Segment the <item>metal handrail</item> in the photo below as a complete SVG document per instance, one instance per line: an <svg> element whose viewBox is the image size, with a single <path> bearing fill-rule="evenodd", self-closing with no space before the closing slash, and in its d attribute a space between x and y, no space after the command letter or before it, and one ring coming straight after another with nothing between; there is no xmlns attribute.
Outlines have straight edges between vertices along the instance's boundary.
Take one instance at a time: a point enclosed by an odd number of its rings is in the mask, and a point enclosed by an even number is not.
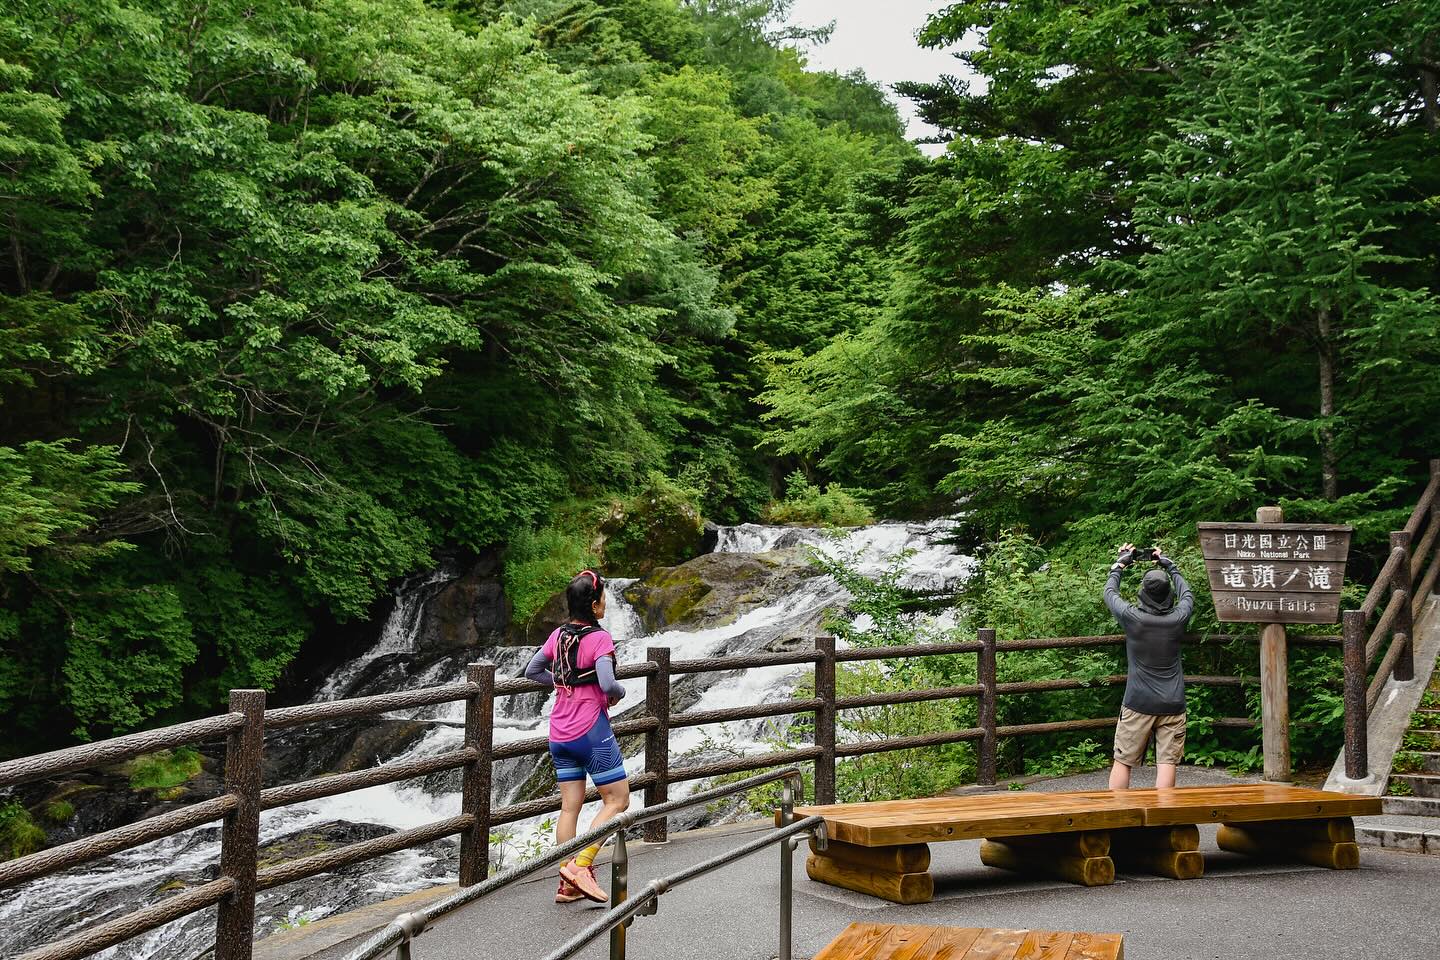
<svg viewBox="0 0 1440 960"><path fill-rule="evenodd" d="M544 960L566 960L607 932L622 932L634 917L656 914L660 896L677 886L737 861L776 843L782 843L781 924L779 960L791 960L792 856L802 834L814 834L818 848L825 849L825 821L823 816L811 816L778 829L759 838L669 875L653 880L635 898L627 898L565 944L546 956ZM623 944L618 952L612 946L611 960L624 960Z"/></svg>
<svg viewBox="0 0 1440 960"><path fill-rule="evenodd" d="M601 843L631 827L666 817L673 812L736 794L780 780L790 781L786 788L787 795L801 780L800 770L790 767L756 776L654 806L626 812L535 859L522 863L417 911L400 915L349 954L345 960L370 960L398 947L401 960L409 960L409 942L435 920L508 886L539 870L565 862L574 854L594 844Z"/></svg>

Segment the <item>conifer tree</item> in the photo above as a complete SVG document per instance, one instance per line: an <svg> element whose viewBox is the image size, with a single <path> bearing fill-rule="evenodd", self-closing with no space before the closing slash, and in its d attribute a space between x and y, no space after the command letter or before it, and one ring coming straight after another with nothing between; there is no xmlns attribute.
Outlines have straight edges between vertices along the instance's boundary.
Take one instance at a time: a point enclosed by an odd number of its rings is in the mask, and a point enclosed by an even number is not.
<svg viewBox="0 0 1440 960"><path fill-rule="evenodd" d="M1319 493L1334 502L1342 491L1342 459L1370 448L1379 436L1426 432L1414 413L1440 400L1440 386L1432 375L1415 375L1435 361L1440 314L1433 296L1406 275L1407 258L1392 252L1387 237L1419 209L1419 198L1411 187L1414 153L1396 148L1398 77L1379 53L1371 5L1357 2L1309 4L1266 0L1222 20L1223 41L1185 70L1167 101L1172 122L1153 143L1154 171L1142 185L1135 213L1136 229L1154 249L1118 275L1137 288L1132 341L1157 355L1194 351L1229 405L1254 398L1281 411L1311 441L1296 446L1277 436L1268 439L1276 450L1318 454ZM1381 481L1392 466L1364 462L1347 469L1359 484Z"/></svg>

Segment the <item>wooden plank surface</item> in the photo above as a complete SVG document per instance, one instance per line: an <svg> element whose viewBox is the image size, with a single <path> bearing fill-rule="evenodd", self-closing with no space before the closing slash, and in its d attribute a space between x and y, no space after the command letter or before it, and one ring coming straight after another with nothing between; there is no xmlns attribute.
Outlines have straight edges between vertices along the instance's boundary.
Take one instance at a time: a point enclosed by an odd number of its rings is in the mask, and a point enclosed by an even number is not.
<svg viewBox="0 0 1440 960"><path fill-rule="evenodd" d="M1065 794L1000 794L967 797L798 808L796 816L825 816L829 836L847 843L876 846L1105 829L1143 825L1143 819L1136 807L1121 796L1080 796Z"/></svg>
<svg viewBox="0 0 1440 960"><path fill-rule="evenodd" d="M935 933L926 943L926 953L915 960L960 960L965 957L977 938L986 931L982 928L942 927L934 927Z"/></svg>
<svg viewBox="0 0 1440 960"><path fill-rule="evenodd" d="M851 924L813 959L818 960L1123 960L1123 936L1119 934L1081 933L1035 930L864 923Z"/></svg>
<svg viewBox="0 0 1440 960"><path fill-rule="evenodd" d="M847 928L819 953L815 955L814 960L850 960L864 956L873 946L882 941L894 924L851 923Z"/></svg>
<svg viewBox="0 0 1440 960"><path fill-rule="evenodd" d="M1178 788L1166 791L1150 790L1129 792L1145 795L1136 798L1142 807L1145 826L1156 826L1218 822L1239 822L1375 815L1381 814L1381 800L1377 798L1269 784L1217 787Z"/></svg>
<svg viewBox="0 0 1440 960"><path fill-rule="evenodd" d="M825 816L830 837L866 847L905 844L1144 826L1166 826L1215 822L1242 822L1360 816L1380 813L1380 799L1271 784L1233 786L1021 794L1016 793L804 807L797 808L796 816Z"/></svg>
<svg viewBox="0 0 1440 960"><path fill-rule="evenodd" d="M1116 934L1076 933L1066 960L1124 960L1123 936Z"/></svg>
<svg viewBox="0 0 1440 960"><path fill-rule="evenodd" d="M936 933L935 928L901 925L892 925L879 940L869 947L863 954L856 956L856 960L914 960L927 955L926 946Z"/></svg>
<svg viewBox="0 0 1440 960"><path fill-rule="evenodd" d="M1024 930L986 929L981 932L967 952L963 954L964 960L1012 960L1017 951L1030 931Z"/></svg>
<svg viewBox="0 0 1440 960"><path fill-rule="evenodd" d="M1066 932L1030 931L1022 942L1014 955L1014 960L1065 960L1068 953L1075 934Z"/></svg>

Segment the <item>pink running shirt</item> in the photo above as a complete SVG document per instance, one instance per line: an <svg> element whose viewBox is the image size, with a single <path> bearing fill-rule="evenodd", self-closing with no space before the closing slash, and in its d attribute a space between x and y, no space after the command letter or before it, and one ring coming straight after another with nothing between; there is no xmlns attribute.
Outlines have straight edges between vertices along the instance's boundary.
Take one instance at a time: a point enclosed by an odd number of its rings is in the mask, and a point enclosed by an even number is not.
<svg viewBox="0 0 1440 960"><path fill-rule="evenodd" d="M578 739L588 732L603 711L608 716L608 699L598 683L572 687L569 692L557 687L555 691L555 701L550 718L549 740L562 743ZM576 669L582 671L592 668L600 657L615 654L615 647L611 635L602 629L587 634L580 639L576 662ZM542 648L545 655L554 663L557 652L557 639L560 632L558 627L549 637Z"/></svg>

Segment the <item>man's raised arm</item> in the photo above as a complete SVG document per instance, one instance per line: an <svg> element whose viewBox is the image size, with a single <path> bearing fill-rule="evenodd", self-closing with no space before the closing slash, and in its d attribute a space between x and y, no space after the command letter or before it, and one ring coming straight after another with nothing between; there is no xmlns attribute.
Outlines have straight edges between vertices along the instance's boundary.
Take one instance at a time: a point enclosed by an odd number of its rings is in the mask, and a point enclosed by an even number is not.
<svg viewBox="0 0 1440 960"><path fill-rule="evenodd" d="M1129 566L1127 560L1134 545L1126 544L1120 548L1118 560L1111 566L1104 590L1104 600L1108 609L1117 620L1123 620L1130 606L1120 594L1118 589L1124 570Z"/></svg>
<svg viewBox="0 0 1440 960"><path fill-rule="evenodd" d="M1193 611L1194 605L1194 595L1192 589L1180 571L1178 565L1168 557L1161 556L1156 559L1172 578L1175 584L1177 599L1174 611L1187 621Z"/></svg>

